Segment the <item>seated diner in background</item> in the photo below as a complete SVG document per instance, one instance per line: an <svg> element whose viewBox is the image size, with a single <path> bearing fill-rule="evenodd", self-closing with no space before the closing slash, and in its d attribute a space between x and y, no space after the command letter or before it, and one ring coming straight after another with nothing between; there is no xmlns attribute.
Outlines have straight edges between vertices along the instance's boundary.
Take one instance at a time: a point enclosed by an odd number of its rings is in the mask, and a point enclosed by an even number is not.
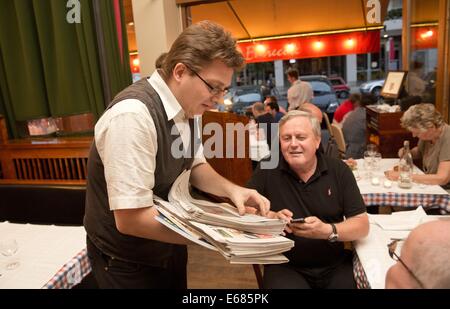
<svg viewBox="0 0 450 309"><path fill-rule="evenodd" d="M405 112L401 119L401 125L412 133L413 136L419 138L418 146L414 147L411 151L413 159L422 159L423 168L424 174L413 174L411 179L415 182L431 185L440 185L446 189L450 189L450 126L444 122L442 115L435 109L434 105L425 103L412 106ZM397 180L399 177L399 171L391 170L385 173L387 178L391 180ZM400 158L403 154L403 147L397 152Z"/></svg>

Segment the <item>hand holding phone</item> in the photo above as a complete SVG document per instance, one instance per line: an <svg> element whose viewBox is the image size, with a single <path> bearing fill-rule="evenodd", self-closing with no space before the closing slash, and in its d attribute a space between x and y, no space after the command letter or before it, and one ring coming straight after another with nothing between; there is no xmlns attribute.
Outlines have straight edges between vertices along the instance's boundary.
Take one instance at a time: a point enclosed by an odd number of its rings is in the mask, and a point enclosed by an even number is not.
<svg viewBox="0 0 450 309"><path fill-rule="evenodd" d="M305 218L294 218L296 219L292 219L290 223L306 223Z"/></svg>

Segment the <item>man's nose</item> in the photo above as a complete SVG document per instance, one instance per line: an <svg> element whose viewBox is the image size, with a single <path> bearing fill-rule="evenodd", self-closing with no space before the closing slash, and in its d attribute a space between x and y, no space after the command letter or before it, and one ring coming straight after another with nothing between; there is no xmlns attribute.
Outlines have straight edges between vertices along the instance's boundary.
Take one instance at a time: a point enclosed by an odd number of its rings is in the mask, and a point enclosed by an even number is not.
<svg viewBox="0 0 450 309"><path fill-rule="evenodd" d="M298 141L294 136L291 140L290 145L294 147L297 147L298 145Z"/></svg>

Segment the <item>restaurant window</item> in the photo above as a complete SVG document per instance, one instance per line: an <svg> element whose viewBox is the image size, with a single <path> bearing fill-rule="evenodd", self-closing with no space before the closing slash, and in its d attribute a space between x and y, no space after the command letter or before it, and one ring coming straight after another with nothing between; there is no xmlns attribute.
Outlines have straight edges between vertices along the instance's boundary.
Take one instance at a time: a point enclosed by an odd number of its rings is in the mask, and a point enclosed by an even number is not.
<svg viewBox="0 0 450 309"><path fill-rule="evenodd" d="M422 102L436 104L436 94L438 59L438 48L439 6L439 0L411 0L410 12L409 35L409 56L406 64L408 72L408 74L405 86L409 96L416 96L420 97Z"/></svg>
<svg viewBox="0 0 450 309"><path fill-rule="evenodd" d="M45 137L54 136L56 137L82 135L92 135L95 123L94 116L92 113L84 113L75 115L58 117L48 117L32 119L24 122L18 121L17 124L16 129L20 132L21 136L28 137Z"/></svg>

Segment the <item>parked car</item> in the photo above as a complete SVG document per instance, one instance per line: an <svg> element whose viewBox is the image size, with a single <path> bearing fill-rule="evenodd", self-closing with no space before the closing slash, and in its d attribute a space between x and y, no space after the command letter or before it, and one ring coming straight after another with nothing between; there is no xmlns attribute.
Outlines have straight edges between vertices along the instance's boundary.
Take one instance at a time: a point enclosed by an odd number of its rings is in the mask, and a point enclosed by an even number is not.
<svg viewBox="0 0 450 309"><path fill-rule="evenodd" d="M225 110L233 112L239 114L244 114L248 107L252 105L256 102L262 102L263 98L260 92L260 86L240 86L231 88L229 92L224 97Z"/></svg>
<svg viewBox="0 0 450 309"><path fill-rule="evenodd" d="M301 81L309 82L313 88L314 96L311 103L312 103L328 114L333 114L339 105L339 102L336 96L336 93L327 77L322 75L310 75L306 76L300 76Z"/></svg>
<svg viewBox="0 0 450 309"><path fill-rule="evenodd" d="M377 98L379 98L381 93L381 91L385 81L384 79L380 80L377 80L369 81L365 83L361 84L360 88L360 92L363 94L365 94L369 93L373 95Z"/></svg>
<svg viewBox="0 0 450 309"><path fill-rule="evenodd" d="M348 98L350 93L350 89L347 85L345 81L342 77L331 77L327 78L329 79L331 83L334 90L335 90L336 94L339 98L344 99Z"/></svg>

